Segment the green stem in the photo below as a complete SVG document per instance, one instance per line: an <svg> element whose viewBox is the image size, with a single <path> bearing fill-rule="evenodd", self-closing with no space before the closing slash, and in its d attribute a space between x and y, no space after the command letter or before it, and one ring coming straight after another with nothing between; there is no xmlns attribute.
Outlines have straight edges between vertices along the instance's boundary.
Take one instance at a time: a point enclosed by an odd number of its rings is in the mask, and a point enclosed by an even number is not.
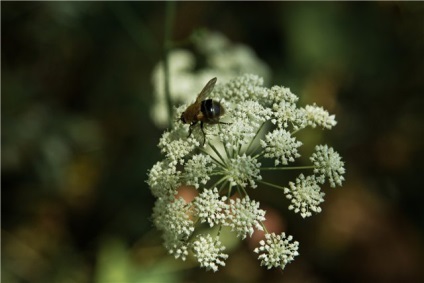
<svg viewBox="0 0 424 283"><path fill-rule="evenodd" d="M255 135L249 144L246 150L246 154L247 153L254 141L262 129L265 124L266 120L265 122L263 122L261 126L258 129Z"/></svg>
<svg viewBox="0 0 424 283"><path fill-rule="evenodd" d="M222 140L222 143L226 153L228 159L234 158L234 156L230 155L230 154L226 146ZM220 133L221 131L222 133L221 124L218 124L219 129ZM233 149L233 153L234 155L234 151Z"/></svg>
<svg viewBox="0 0 424 283"><path fill-rule="evenodd" d="M240 196L242 196L242 192L239 185L235 186L237 187L237 192L238 192Z"/></svg>
<svg viewBox="0 0 424 283"><path fill-rule="evenodd" d="M214 151L224 164L226 164L225 160L224 159L216 148L212 143L208 142L208 144L211 148ZM227 166L223 165L221 166L225 168Z"/></svg>
<svg viewBox="0 0 424 283"><path fill-rule="evenodd" d="M212 190L218 185L223 182L227 179L227 176L223 176L223 177L210 187L210 190Z"/></svg>
<svg viewBox="0 0 424 283"><path fill-rule="evenodd" d="M265 171L282 170L292 170L309 169L313 169L316 167L312 165L308 166L301 166L283 167L264 167L259 169Z"/></svg>
<svg viewBox="0 0 424 283"><path fill-rule="evenodd" d="M170 91L170 86L169 82L170 78L169 65L169 53L171 49L172 45L171 39L172 33L172 26L174 21L175 11L175 3L177 2L171 1L167 1L166 4L165 28L164 33L164 45L163 49L164 71L164 83L165 95L168 111L168 125L170 126L172 125L173 113L172 103Z"/></svg>
<svg viewBox="0 0 424 283"><path fill-rule="evenodd" d="M217 237L219 238L221 233L222 227L222 225L219 225L219 228L217 233ZM214 242L216 243L218 240L218 239Z"/></svg>
<svg viewBox="0 0 424 283"><path fill-rule="evenodd" d="M265 233L268 234L269 234L268 230L267 230L266 226L265 226L263 221L261 221L261 225L263 228Z"/></svg>
<svg viewBox="0 0 424 283"><path fill-rule="evenodd" d="M294 130L289 134L292 135L293 135L300 131L302 129L296 129L298 130Z"/></svg>
<svg viewBox="0 0 424 283"><path fill-rule="evenodd" d="M240 155L241 150L242 146L240 143L239 146L237 150L237 155ZM235 159L235 156L234 157Z"/></svg>
<svg viewBox="0 0 424 283"><path fill-rule="evenodd" d="M229 183L227 179L229 178L226 178L225 182L222 183L220 189L219 187L219 192L221 192L225 187L227 183Z"/></svg>
<svg viewBox="0 0 424 283"><path fill-rule="evenodd" d="M247 191L243 188L241 188L241 192L242 190L244 194L246 197L248 195Z"/></svg>
<svg viewBox="0 0 424 283"><path fill-rule="evenodd" d="M225 175L225 172L221 170L217 170L215 171L216 170L212 171L213 172L208 175L211 176L220 176Z"/></svg>
<svg viewBox="0 0 424 283"><path fill-rule="evenodd" d="M202 149L200 149L200 151L207 155L209 155L216 164L224 168L226 167L225 165L209 153Z"/></svg>
<svg viewBox="0 0 424 283"><path fill-rule="evenodd" d="M227 196L228 199L230 199L231 195L231 184L229 183L228 191Z"/></svg>
<svg viewBox="0 0 424 283"><path fill-rule="evenodd" d="M258 183L259 183L270 186L271 187L277 188L283 190L284 190L284 187L277 185L267 182L259 180L258 179Z"/></svg>
<svg viewBox="0 0 424 283"><path fill-rule="evenodd" d="M256 160L257 159L261 157L266 153L264 152L266 151L262 150L260 152L253 156ZM258 146L255 150L255 151L252 152L252 156L254 152L256 152L259 147Z"/></svg>

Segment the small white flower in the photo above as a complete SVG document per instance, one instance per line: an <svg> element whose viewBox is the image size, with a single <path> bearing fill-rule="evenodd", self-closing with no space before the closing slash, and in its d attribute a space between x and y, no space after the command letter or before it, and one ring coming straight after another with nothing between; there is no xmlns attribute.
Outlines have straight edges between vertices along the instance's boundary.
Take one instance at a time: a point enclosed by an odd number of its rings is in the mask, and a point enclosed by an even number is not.
<svg viewBox="0 0 424 283"><path fill-rule="evenodd" d="M279 235L272 233L270 234L265 234L265 240L260 241L260 247L255 248L254 252L259 254L258 258L261 262L261 266L265 266L269 269L275 267L279 267L283 270L288 262L289 263L294 260L294 257L299 255L298 250L299 243L296 241L292 242L293 239L291 235L286 238L285 232Z"/></svg>
<svg viewBox="0 0 424 283"><path fill-rule="evenodd" d="M175 166L179 163L179 164L183 165L185 161L184 158L200 144L197 140L191 137L187 138L187 134L182 125L177 128L169 132L165 132L162 136L159 142L159 146L161 149L162 153L164 153L167 159Z"/></svg>
<svg viewBox="0 0 424 283"><path fill-rule="evenodd" d="M180 185L179 177L181 172L176 170L176 167L164 161L161 161L156 163L148 173L148 179L147 183L149 184L152 194L156 197L164 197L174 195L178 186Z"/></svg>
<svg viewBox="0 0 424 283"><path fill-rule="evenodd" d="M180 258L184 261L185 261L187 256L188 256L188 243L178 235L172 234L173 233L164 232L163 236L164 242L164 247L168 250L169 254L173 255L176 259Z"/></svg>
<svg viewBox="0 0 424 283"><path fill-rule="evenodd" d="M248 100L256 100L260 97L263 97L264 92L267 92L266 88L262 87L263 83L263 79L256 75L250 74L245 74L236 78L223 85L219 85L215 88L214 93L217 97L225 100L230 101L235 104Z"/></svg>
<svg viewBox="0 0 424 283"><path fill-rule="evenodd" d="M279 86L273 86L268 93L268 97L270 104L274 104L275 103L279 104L282 101L284 101L291 104L296 104L299 99L297 95L293 94L290 89L285 87Z"/></svg>
<svg viewBox="0 0 424 283"><path fill-rule="evenodd" d="M169 198L158 198L155 203L153 210L152 218L154 223L157 228L173 235L182 239L186 239L191 235L194 230L194 224L190 217L191 205L186 203L182 198L175 199Z"/></svg>
<svg viewBox="0 0 424 283"><path fill-rule="evenodd" d="M323 107L319 107L314 104L315 105L307 105L305 108L305 113L307 121L307 124L315 128L316 126L320 126L327 129L330 129L336 125L337 123L335 120L335 115L329 115L328 111L324 110Z"/></svg>
<svg viewBox="0 0 424 283"><path fill-rule="evenodd" d="M312 215L311 211L317 213L321 212L321 207L319 206L324 200L325 193L321 192L321 190L316 180L314 175L305 177L302 173L296 180L296 183L290 182L289 183L290 188L285 188L284 192L285 192L287 198L290 199L292 204L289 207L290 210L294 210L295 213L299 213L303 218L308 217Z"/></svg>
<svg viewBox="0 0 424 283"><path fill-rule="evenodd" d="M208 155L202 154L198 154L192 156L187 162L184 168L185 172L184 176L186 180L186 185L194 185L198 189L201 184L205 185L210 179L210 175L216 166L212 161L211 157Z"/></svg>
<svg viewBox="0 0 424 283"><path fill-rule="evenodd" d="M291 92L289 88L278 86L273 86L268 93L269 97L268 98L269 102L274 114L274 116L271 120L272 123L277 125L279 128L286 129L291 125L295 131L296 130L306 127L306 120L304 112L301 108L298 108L296 104L299 98Z"/></svg>
<svg viewBox="0 0 424 283"><path fill-rule="evenodd" d="M326 176L328 178L331 187L341 186L344 180L344 176L345 172L344 163L341 159L340 155L332 148L325 145L318 145L315 147L315 151L310 158L313 163L315 167L314 172L318 176L317 179L323 184Z"/></svg>
<svg viewBox="0 0 424 283"><path fill-rule="evenodd" d="M257 125L251 120L250 121L247 117L243 117L245 118L233 119L231 123L227 126L225 131L221 131L219 134L220 139L227 149L230 149L236 151L242 146L248 144L255 135L257 129Z"/></svg>
<svg viewBox="0 0 424 283"><path fill-rule="evenodd" d="M306 120L304 112L299 108L297 108L296 104L285 100L282 100L277 103L273 103L272 109L274 112L274 117L271 121L272 123L277 125L279 128L286 129L291 125L295 131L304 128L306 125L307 120Z"/></svg>
<svg viewBox="0 0 424 283"><path fill-rule="evenodd" d="M249 101L243 101L236 105L234 109L231 109L231 118L230 116L231 123L222 131L219 134L220 139L227 148L237 151L243 146L249 144L255 136L262 123L263 123L271 118L272 112L270 108L264 107L255 101L247 100Z"/></svg>
<svg viewBox="0 0 424 283"><path fill-rule="evenodd" d="M262 106L259 102L251 100L247 100L240 103L235 107L234 114L235 119L248 119L257 123L256 125L259 126L259 124L268 120L272 117L272 111L270 108Z"/></svg>
<svg viewBox="0 0 424 283"><path fill-rule="evenodd" d="M228 168L226 168L226 173L228 180L232 186L240 186L241 188L245 188L248 186L255 188L257 187L255 180L261 180L262 178L260 174L260 168L261 164L254 158L245 154L241 156L236 156L235 158L231 158L228 162Z"/></svg>
<svg viewBox="0 0 424 283"><path fill-rule="evenodd" d="M262 226L260 222L265 221L265 211L259 208L260 203L253 200L250 200L249 196L247 196L242 199L238 198L234 199L230 199L230 207L228 219L228 224L232 229L232 231L237 231L237 236L243 239L248 235L251 237L254 231L254 227L259 230L263 230Z"/></svg>
<svg viewBox="0 0 424 283"><path fill-rule="evenodd" d="M265 141L261 139L261 144L265 151L264 157L271 158L275 158L275 166L280 164L286 165L290 162L294 162L296 157L297 158L301 156L298 153L297 148L303 144L295 139L289 132L283 129L276 129L265 136Z"/></svg>
<svg viewBox="0 0 424 283"><path fill-rule="evenodd" d="M218 269L218 266L225 266L224 260L228 258L227 254L221 253L226 249L221 243L218 237L212 238L209 233L205 235L198 235L196 239L193 243L193 250L194 254L198 261L201 267L205 267L207 271L208 270L213 270L215 273Z"/></svg>
<svg viewBox="0 0 424 283"><path fill-rule="evenodd" d="M272 111L270 108L264 107L256 101L246 100L248 101L243 101L236 105L234 109L230 109L231 113L229 119L231 122L225 128L225 129L218 134L222 142L226 147L235 151L239 151L243 146L248 145L257 134L258 130L264 122L271 119Z"/></svg>
<svg viewBox="0 0 424 283"><path fill-rule="evenodd" d="M210 228L217 224L224 224L226 217L226 210L228 210L228 204L226 203L227 197L225 196L220 196L216 187L212 190L204 190L200 195L195 198L194 203L195 211L196 215L200 218L202 224L204 222L209 222Z"/></svg>

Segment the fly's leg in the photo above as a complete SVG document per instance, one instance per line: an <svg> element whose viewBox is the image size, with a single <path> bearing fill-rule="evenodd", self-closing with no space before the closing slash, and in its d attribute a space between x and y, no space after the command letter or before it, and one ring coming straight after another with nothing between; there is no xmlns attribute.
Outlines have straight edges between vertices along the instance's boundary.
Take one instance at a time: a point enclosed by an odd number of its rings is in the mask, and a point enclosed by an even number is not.
<svg viewBox="0 0 424 283"><path fill-rule="evenodd" d="M193 127L197 124L197 121L193 122L191 125L190 123L189 130L189 134L187 138L190 137L190 136L192 132Z"/></svg>
<svg viewBox="0 0 424 283"><path fill-rule="evenodd" d="M203 122L202 120L200 124L201 126L201 132L202 130L204 140L202 145L204 146L206 139L204 130L203 126Z"/></svg>

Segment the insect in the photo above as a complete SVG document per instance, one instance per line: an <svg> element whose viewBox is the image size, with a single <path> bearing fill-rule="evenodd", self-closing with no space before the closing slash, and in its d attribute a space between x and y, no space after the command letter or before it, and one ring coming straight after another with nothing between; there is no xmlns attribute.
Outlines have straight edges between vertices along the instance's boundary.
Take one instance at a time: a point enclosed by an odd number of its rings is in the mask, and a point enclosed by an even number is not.
<svg viewBox="0 0 424 283"><path fill-rule="evenodd" d="M202 131L204 140L203 141L203 146L206 140L205 133L203 127L204 123L211 124L228 124L218 120L225 112L224 107L218 102L214 100L210 99L205 100L206 96L210 94L214 88L217 78L215 77L209 81L198 95L195 102L189 106L187 108L181 115L180 120L186 124L190 123L189 132L189 136L191 135L193 127L200 121L201 132Z"/></svg>

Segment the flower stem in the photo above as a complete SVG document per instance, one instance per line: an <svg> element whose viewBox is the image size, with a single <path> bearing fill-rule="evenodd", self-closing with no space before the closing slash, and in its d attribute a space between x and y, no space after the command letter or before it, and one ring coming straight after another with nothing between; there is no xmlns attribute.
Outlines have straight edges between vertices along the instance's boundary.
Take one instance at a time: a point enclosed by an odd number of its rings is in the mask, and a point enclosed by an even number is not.
<svg viewBox="0 0 424 283"><path fill-rule="evenodd" d="M258 135L259 133L262 129L265 124L266 120L265 123L264 121L258 129L254 137L253 137L246 150L246 154L247 153L254 141Z"/></svg>
<svg viewBox="0 0 424 283"><path fill-rule="evenodd" d="M294 130L289 134L293 135L300 131L302 129L296 129L298 130Z"/></svg>
<svg viewBox="0 0 424 283"><path fill-rule="evenodd" d="M175 1L166 1L166 6L165 27L164 34L163 59L164 61L164 87L168 113L168 125L171 126L173 117L173 111L170 90L170 86L169 82L170 78L169 65L169 52L172 46L171 38L172 34L172 26L174 21L175 11Z"/></svg>
<svg viewBox="0 0 424 283"><path fill-rule="evenodd" d="M263 228L265 233L268 234L269 234L269 233L264 223L264 221L261 221L260 223Z"/></svg>
<svg viewBox="0 0 424 283"><path fill-rule="evenodd" d="M209 155L215 163L224 168L226 167L223 163L207 152L202 149L200 149L200 151L207 155Z"/></svg>
<svg viewBox="0 0 424 283"><path fill-rule="evenodd" d="M227 181L228 178L225 178L224 182L222 182L220 188L219 187L219 192L222 192L223 191L225 187L228 182L228 179Z"/></svg>
<svg viewBox="0 0 424 283"><path fill-rule="evenodd" d="M264 152L266 151L262 150L260 151L255 155L254 156L255 159L257 159L261 157L266 153ZM260 147L260 145L256 147L254 151L253 151L251 155L253 155Z"/></svg>
<svg viewBox="0 0 424 283"><path fill-rule="evenodd" d="M258 183L263 183L261 184L267 185L271 187L277 188L283 190L284 190L284 187L277 185L267 182L259 180L258 179Z"/></svg>
<svg viewBox="0 0 424 283"><path fill-rule="evenodd" d="M234 155L234 150L233 150L232 154L233 153L231 156L227 148L224 143L224 141L221 141L225 150L228 160L229 159L236 157ZM221 124L218 124L219 129L220 133L221 131L222 133Z"/></svg>
<svg viewBox="0 0 424 283"><path fill-rule="evenodd" d="M292 170L309 169L314 169L315 167L314 165L310 165L308 166L297 166L279 167L264 167L259 169L265 171L280 170Z"/></svg>
<svg viewBox="0 0 424 283"><path fill-rule="evenodd" d="M221 166L225 168L227 166L223 165L226 163L224 159L216 148L212 143L208 142L208 144L218 157L219 157L223 164L220 163Z"/></svg>
<svg viewBox="0 0 424 283"><path fill-rule="evenodd" d="M211 189L209 190L213 190L216 186L225 181L226 181L227 177L228 176L224 176L209 188Z"/></svg>

